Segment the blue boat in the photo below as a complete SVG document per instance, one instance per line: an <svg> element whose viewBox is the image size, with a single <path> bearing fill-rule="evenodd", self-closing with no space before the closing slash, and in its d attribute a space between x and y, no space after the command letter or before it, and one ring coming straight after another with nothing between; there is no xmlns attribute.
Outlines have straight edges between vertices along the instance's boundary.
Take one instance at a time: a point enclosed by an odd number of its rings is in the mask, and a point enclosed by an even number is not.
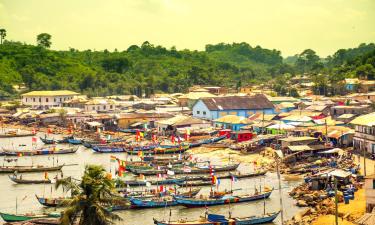
<svg viewBox="0 0 375 225"><path fill-rule="evenodd" d="M202 146L200 145L206 144L215 143L226 138L226 135L222 135L222 136L215 137L207 139L202 140L192 143L190 143L190 148L197 147Z"/></svg>
<svg viewBox="0 0 375 225"><path fill-rule="evenodd" d="M167 200L163 199L157 200L144 199L138 198L129 198L129 200L131 203L131 208L159 208L173 206L177 206L178 204L176 200L175 199Z"/></svg>
<svg viewBox="0 0 375 225"><path fill-rule="evenodd" d="M72 138L74 139L68 139L68 143L71 144L75 145L82 144L82 140L76 139Z"/></svg>
<svg viewBox="0 0 375 225"><path fill-rule="evenodd" d="M92 146L92 148L95 152L102 153L114 153L125 152L124 148L115 146L101 145L96 145Z"/></svg>
<svg viewBox="0 0 375 225"><path fill-rule="evenodd" d="M178 203L178 204L191 208L198 207L202 207L218 205L231 204L245 202L253 201L268 198L271 194L273 190L273 189L270 191L268 191L257 194L252 195L238 196L224 196L220 198L210 199L203 200L203 199L188 198L174 197Z"/></svg>
<svg viewBox="0 0 375 225"><path fill-rule="evenodd" d="M212 214L208 214L207 218L194 221L160 221L156 219L152 219L154 220L154 224L159 225L214 225L228 225L232 224L239 225L252 225L270 223L275 220L280 212L274 212L258 216L254 216L238 218L239 217L231 218L224 218L226 217L222 215Z"/></svg>

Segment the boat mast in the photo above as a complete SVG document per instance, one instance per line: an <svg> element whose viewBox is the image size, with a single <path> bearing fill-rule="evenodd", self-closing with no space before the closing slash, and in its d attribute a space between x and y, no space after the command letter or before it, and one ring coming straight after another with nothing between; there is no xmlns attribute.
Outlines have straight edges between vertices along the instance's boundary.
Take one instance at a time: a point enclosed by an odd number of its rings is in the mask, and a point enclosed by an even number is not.
<svg viewBox="0 0 375 225"><path fill-rule="evenodd" d="M277 169L278 185L279 190L280 204L281 220L281 225L284 225L284 221L283 206L282 195L281 182L280 175L279 160L281 160L281 158L277 157L276 159L277 167L276 165Z"/></svg>

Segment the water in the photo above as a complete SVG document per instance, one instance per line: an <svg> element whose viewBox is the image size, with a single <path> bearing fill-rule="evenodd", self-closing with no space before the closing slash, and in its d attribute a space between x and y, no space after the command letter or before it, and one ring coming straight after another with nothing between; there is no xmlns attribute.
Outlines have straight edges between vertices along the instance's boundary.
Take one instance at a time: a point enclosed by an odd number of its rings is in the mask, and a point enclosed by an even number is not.
<svg viewBox="0 0 375 225"><path fill-rule="evenodd" d="M39 204L35 196L36 195L48 197L59 197L64 195L62 190L55 190L53 184L23 185L13 183L8 177L9 174L0 174L0 212L16 213L16 198L18 202L17 213L37 212L50 211L55 209L48 209ZM98 164L109 170L110 165L110 154L101 154L95 153L90 149L80 146L77 153L57 156L50 156L18 157L18 165L30 165L32 161L35 164L52 166L57 160L59 164L78 164L78 166L68 166L63 168L64 177L70 176L78 178L83 174L84 166L90 164ZM169 208L159 208L157 209L133 210L122 211L116 212L123 220L117 223L127 225L142 225L153 224L152 218L163 219L169 219ZM278 188L277 174L268 172L264 179L259 178L247 179L243 179L233 183L233 189L241 189L234 194L249 193L254 193L254 186L258 187L264 183L268 186ZM263 209L264 201L259 201L230 205L233 217L245 217L251 215L259 215L263 213ZM284 213L284 219L289 219L299 210L294 204L294 200L288 196L288 192L299 183L282 181L283 191ZM185 208L180 206L170 208L172 213L171 220L176 220L182 218L186 218L190 220L198 219L200 215L204 215L205 208ZM12 148L24 144L31 147L31 137L0 139L0 147ZM274 190L270 198L265 200L267 213L279 210L279 190ZM209 212L228 215L229 205L215 206L209 208ZM23 179L44 179L44 173L33 173L31 174L23 174ZM220 190L230 189L230 179L220 181ZM252 169L248 166L240 165L239 170L244 172ZM204 186L199 194L208 194L210 188ZM111 154L121 158L126 158L126 153ZM281 224L280 215L272 224ZM49 178L51 179L58 173L54 172L49 172ZM38 147L44 145L38 140ZM66 145L60 145L57 147L66 147ZM220 159L210 159L215 162ZM4 163L1 158L0 163Z"/></svg>

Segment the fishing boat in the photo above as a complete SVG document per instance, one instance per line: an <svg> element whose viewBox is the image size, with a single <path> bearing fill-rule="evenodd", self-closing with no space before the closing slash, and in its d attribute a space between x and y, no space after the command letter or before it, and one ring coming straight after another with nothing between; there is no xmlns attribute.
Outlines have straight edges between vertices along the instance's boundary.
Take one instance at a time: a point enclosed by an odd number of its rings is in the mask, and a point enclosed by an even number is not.
<svg viewBox="0 0 375 225"><path fill-rule="evenodd" d="M48 218L59 218L61 215L58 213L43 214L39 215L33 214L15 214L1 213L0 211L0 215L5 222L16 222L25 221L33 219Z"/></svg>
<svg viewBox="0 0 375 225"><path fill-rule="evenodd" d="M182 153L189 149L189 145L183 145L183 146L171 148L165 148L154 146L153 145L153 150L142 150L144 155L164 154L171 154L178 153ZM134 148L131 149L126 149L126 152L131 155L136 155L141 151Z"/></svg>
<svg viewBox="0 0 375 225"><path fill-rule="evenodd" d="M226 138L226 135L222 135L222 136L213 137L208 139L200 140L196 142L190 143L190 148L197 147L198 147L205 144L210 144L215 143L222 140Z"/></svg>
<svg viewBox="0 0 375 225"><path fill-rule="evenodd" d="M211 181L202 181L196 180L198 181L188 181L178 182L177 185L181 187L186 186L186 187L201 186L211 186L213 185Z"/></svg>
<svg viewBox="0 0 375 225"><path fill-rule="evenodd" d="M176 221L164 221L158 220L154 218L153 220L155 225L227 225L231 224L240 225L252 225L270 223L275 220L280 212L272 212L274 213L269 213L257 216L242 217L226 218L222 215L212 214L208 214L207 218L202 218L198 220L192 221L188 221L183 219Z"/></svg>
<svg viewBox="0 0 375 225"><path fill-rule="evenodd" d="M46 137L44 138L40 137L40 140L45 144L56 144L57 142L58 141L54 139L50 139Z"/></svg>
<svg viewBox="0 0 375 225"><path fill-rule="evenodd" d="M28 180L20 178L17 178L19 177L12 175L14 176L9 176L8 175L9 179L18 184L48 184L53 182L49 179L35 180Z"/></svg>
<svg viewBox="0 0 375 225"><path fill-rule="evenodd" d="M64 144L65 143L69 143L68 139L69 140L70 139L74 139L74 136L70 135L72 136L67 136L62 138L64 139L57 140L57 143Z"/></svg>
<svg viewBox="0 0 375 225"><path fill-rule="evenodd" d="M131 203L131 208L160 208L165 207L176 206L178 205L177 201L173 198L168 197L166 198L151 199L133 198L132 197L128 199Z"/></svg>
<svg viewBox="0 0 375 225"><path fill-rule="evenodd" d="M177 203L189 208L197 207L201 207L217 205L231 204L245 202L253 201L268 198L271 194L273 190L274 189L270 190L264 190L266 191L260 193L256 193L252 195L232 196L223 196L220 198L197 199L195 198L183 198L176 196L174 197L177 202Z"/></svg>
<svg viewBox="0 0 375 225"><path fill-rule="evenodd" d="M63 201L67 199L65 198L49 198L39 197L36 195L35 195L39 203L44 206L49 207L56 207L61 206Z"/></svg>
<svg viewBox="0 0 375 225"><path fill-rule="evenodd" d="M93 145L92 147L93 151L100 153L114 153L125 152L124 148L116 146L104 145Z"/></svg>
<svg viewBox="0 0 375 225"><path fill-rule="evenodd" d="M16 156L20 155L25 156L46 155L55 154L68 154L75 153L78 149L78 147L74 148L56 149L56 147L51 147L49 148L43 148L35 150L32 150L14 151L6 149L3 149L3 154L7 156Z"/></svg>
<svg viewBox="0 0 375 225"><path fill-rule="evenodd" d="M16 172L16 171L20 173L32 172L36 172L55 171L60 171L64 165L54 166L51 167L39 165L37 166L0 166L0 173L12 173Z"/></svg>
<svg viewBox="0 0 375 225"><path fill-rule="evenodd" d="M126 129L118 128L117 131L124 133L129 133L134 134L138 131L141 131L138 129Z"/></svg>
<svg viewBox="0 0 375 225"><path fill-rule="evenodd" d="M73 138L69 138L71 139L68 139L68 143L73 145L77 145L82 144L82 140Z"/></svg>
<svg viewBox="0 0 375 225"><path fill-rule="evenodd" d="M230 173L230 175L235 177L239 179L243 178L247 178L259 176L263 176L268 172L265 170L260 170L262 171L257 171L253 173Z"/></svg>
<svg viewBox="0 0 375 225"><path fill-rule="evenodd" d="M0 138L7 138L20 137L35 136L36 134L32 132L20 132L16 130L10 130L12 131L8 131L2 134L0 134Z"/></svg>
<svg viewBox="0 0 375 225"><path fill-rule="evenodd" d="M230 164L228 165L220 165L208 167L197 167L189 169L189 171L183 168L175 168L169 169L175 174L201 174L210 173L211 171L220 172L236 170L238 168L239 164ZM147 170L135 169L131 169L130 171L135 174L151 175L164 174L168 172L168 169L151 169Z"/></svg>

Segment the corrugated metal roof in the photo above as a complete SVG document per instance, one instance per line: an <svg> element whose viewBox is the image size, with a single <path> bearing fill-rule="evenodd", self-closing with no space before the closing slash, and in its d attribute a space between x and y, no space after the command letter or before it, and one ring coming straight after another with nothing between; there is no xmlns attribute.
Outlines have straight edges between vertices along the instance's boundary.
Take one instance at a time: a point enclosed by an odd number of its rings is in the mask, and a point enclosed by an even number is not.
<svg viewBox="0 0 375 225"><path fill-rule="evenodd" d="M274 106L264 95L260 94L259 95L251 96L229 96L225 97L203 98L202 100L205 105L206 105L209 110L237 110L241 109L246 110L250 110L257 109L255 110L274 108Z"/></svg>
<svg viewBox="0 0 375 225"><path fill-rule="evenodd" d="M351 121L350 123L355 125L370 126L375 126L375 112L373 113L372 113L360 116Z"/></svg>
<svg viewBox="0 0 375 225"><path fill-rule="evenodd" d="M55 91L32 91L21 95L24 96L56 96L73 95L79 95L79 93L67 90L59 90Z"/></svg>

